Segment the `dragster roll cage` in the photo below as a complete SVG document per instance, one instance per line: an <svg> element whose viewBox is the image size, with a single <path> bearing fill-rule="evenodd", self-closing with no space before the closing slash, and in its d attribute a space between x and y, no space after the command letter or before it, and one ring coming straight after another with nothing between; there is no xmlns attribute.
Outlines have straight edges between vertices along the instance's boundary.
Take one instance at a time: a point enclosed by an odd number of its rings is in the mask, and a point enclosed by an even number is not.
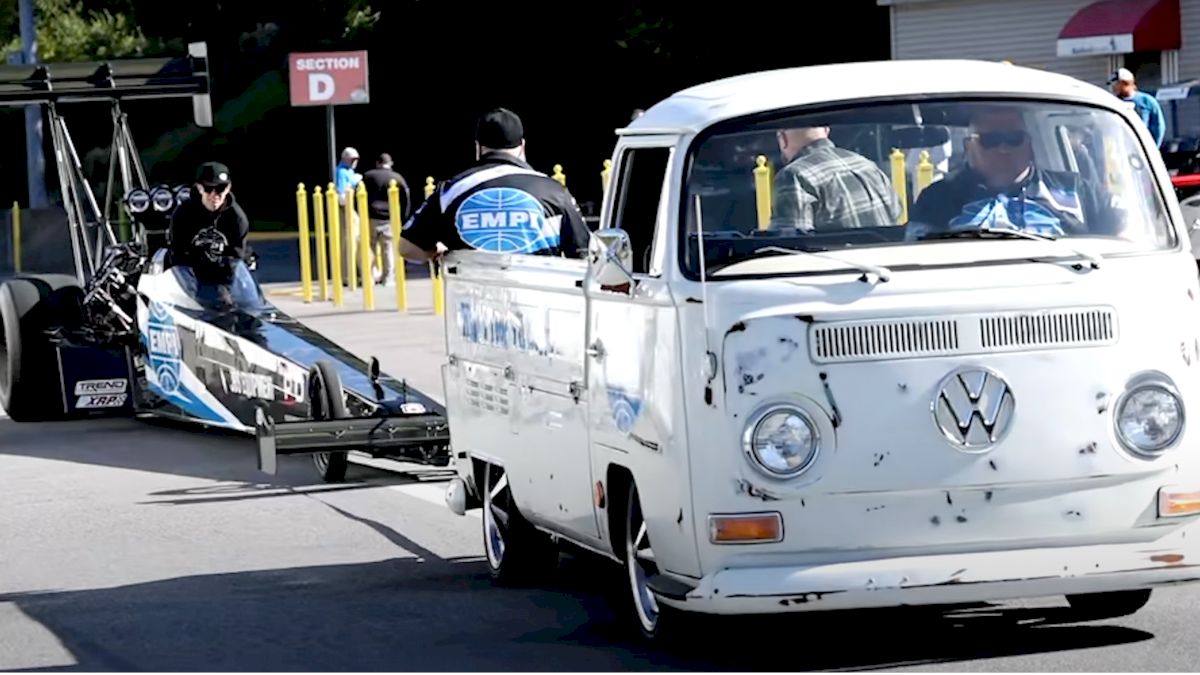
<svg viewBox="0 0 1200 675"><path fill-rule="evenodd" d="M127 116L120 108L122 100L159 99L191 97L194 123L203 129L212 126L209 68L206 42L189 43L187 56L86 62L48 63L0 66L0 106L42 105L47 108L56 166L69 228L76 272L80 285L86 285L102 262L106 249L117 243L110 207L113 203L115 172L119 170L123 196L136 188L149 189L144 169L129 128ZM111 148L105 205L102 211L86 177L58 103L110 102L114 131ZM138 230L137 237L145 245L145 232Z"/></svg>

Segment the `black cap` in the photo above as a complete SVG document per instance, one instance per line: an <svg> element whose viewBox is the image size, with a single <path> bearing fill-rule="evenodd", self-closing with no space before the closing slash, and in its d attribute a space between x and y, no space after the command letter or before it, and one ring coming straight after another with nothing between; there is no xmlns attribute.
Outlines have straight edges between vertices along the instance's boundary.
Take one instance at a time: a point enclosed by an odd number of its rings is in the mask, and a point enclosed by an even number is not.
<svg viewBox="0 0 1200 675"><path fill-rule="evenodd" d="M231 180L230 169L220 162L207 162L199 166L196 175L196 182L206 185L223 185L228 184Z"/></svg>
<svg viewBox="0 0 1200 675"><path fill-rule="evenodd" d="M505 149L518 147L523 139L524 134L521 118L511 111L503 108L498 108L484 114L478 121L476 132L476 140L481 146L494 149Z"/></svg>

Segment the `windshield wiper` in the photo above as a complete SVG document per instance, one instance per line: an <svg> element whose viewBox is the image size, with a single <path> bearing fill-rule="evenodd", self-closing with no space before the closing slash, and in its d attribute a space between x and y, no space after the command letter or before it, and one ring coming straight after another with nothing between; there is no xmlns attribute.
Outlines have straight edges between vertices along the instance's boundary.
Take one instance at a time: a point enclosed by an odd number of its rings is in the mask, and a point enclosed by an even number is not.
<svg viewBox="0 0 1200 675"><path fill-rule="evenodd" d="M959 238L986 238L991 235L1000 238L1009 237L1027 239L1037 241L1053 241L1064 245L1076 254L1089 262L1092 269L1099 269L1100 261L1098 257L1069 245L1055 236L1007 228L993 228L982 226L977 228L962 230L930 233L921 237L922 240L954 239Z"/></svg>
<svg viewBox="0 0 1200 675"><path fill-rule="evenodd" d="M792 249L775 246L767 246L753 250L755 255L764 252L776 252L791 255L810 256L837 262L863 272L859 280L864 282L868 281L867 274L875 274L881 283L890 281L891 271L885 267L847 261L833 256L824 255L803 249Z"/></svg>

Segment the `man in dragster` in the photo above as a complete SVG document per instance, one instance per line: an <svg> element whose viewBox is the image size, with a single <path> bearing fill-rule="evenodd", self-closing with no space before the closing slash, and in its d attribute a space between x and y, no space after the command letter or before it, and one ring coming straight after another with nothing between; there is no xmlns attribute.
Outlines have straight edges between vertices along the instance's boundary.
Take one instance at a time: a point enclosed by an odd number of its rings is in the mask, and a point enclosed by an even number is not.
<svg viewBox="0 0 1200 675"><path fill-rule="evenodd" d="M169 267L182 288L201 305L209 309L236 308L251 313L263 308L264 299L247 263L248 253L246 242L249 231L249 220L233 195L231 173L228 167L218 162L206 162L198 167L189 196L178 205L172 215L168 234Z"/></svg>

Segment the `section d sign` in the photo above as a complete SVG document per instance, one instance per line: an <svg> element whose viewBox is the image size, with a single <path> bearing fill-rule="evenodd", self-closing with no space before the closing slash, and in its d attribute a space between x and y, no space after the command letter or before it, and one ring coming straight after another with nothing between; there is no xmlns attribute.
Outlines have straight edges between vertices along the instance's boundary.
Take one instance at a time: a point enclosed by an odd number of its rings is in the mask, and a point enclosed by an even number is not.
<svg viewBox="0 0 1200 675"><path fill-rule="evenodd" d="M290 100L292 106L315 106L357 104L369 103L367 51L348 52L294 53L289 55Z"/></svg>

